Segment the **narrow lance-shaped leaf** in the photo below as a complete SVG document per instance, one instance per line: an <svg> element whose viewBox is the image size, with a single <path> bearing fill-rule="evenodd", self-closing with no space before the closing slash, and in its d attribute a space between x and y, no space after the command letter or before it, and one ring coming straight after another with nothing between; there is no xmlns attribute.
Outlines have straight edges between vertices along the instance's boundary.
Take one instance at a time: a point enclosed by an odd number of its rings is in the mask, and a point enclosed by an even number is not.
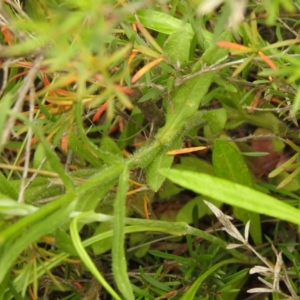
<svg viewBox="0 0 300 300"><path fill-rule="evenodd" d="M196 112L203 97L206 93L215 75L215 72L209 72L197 77L190 79L175 89L172 95L172 103L167 106L166 123L164 127L159 131L156 137L162 144L165 144L172 140L183 128L187 120ZM212 46L204 53L201 59L205 63L209 65L214 63L226 55L228 51L225 49L218 48L217 46ZM223 39L230 39L230 32L225 32L222 36Z"/></svg>
<svg viewBox="0 0 300 300"><path fill-rule="evenodd" d="M180 185L197 193L204 195L231 205L245 209L256 213L263 214L300 225L300 211L292 207L286 203L278 200L270 196L250 188L230 181L205 174L187 171L169 170L163 169L159 171L167 178L175 183Z"/></svg>
<svg viewBox="0 0 300 300"><path fill-rule="evenodd" d="M216 176L250 187L253 187L253 180L249 170L240 152L235 145L224 140L217 139L214 144L213 155L213 162L214 172ZM249 220L251 221L250 233L253 239L256 244L260 244L262 239L261 233L260 218L258 214L252 212L248 212L239 208L235 208L235 216L241 220L245 223Z"/></svg>
<svg viewBox="0 0 300 300"><path fill-rule="evenodd" d="M102 286L112 295L113 299L120 300L122 299L118 296L118 295L108 283L95 265L90 257L86 251L81 241L78 231L79 230L77 226L78 221L82 218L89 213L84 213L75 217L72 221L70 225L70 233L73 244L79 256L83 262L89 270Z"/></svg>
<svg viewBox="0 0 300 300"><path fill-rule="evenodd" d="M0 281L1 283L5 275L9 270L14 262L21 253L32 243L38 240L42 236L56 230L55 229L59 226L65 223L68 219L69 215L74 208L72 201L76 200L76 196L72 193L68 193L61 197L61 199L56 200L60 204L60 208L55 210L47 210L47 206L51 206L50 204L42 208L38 211L31 215L22 219L12 226L12 228L16 227L18 229L17 233L20 233L20 230L24 231L22 235L23 236L19 237L8 248L4 247L7 242L10 243L13 239L15 232L14 230L5 230L5 238L9 232L10 234L8 236L9 240L4 242L6 243L0 247L2 252L0 263L1 270L0 275ZM27 224L28 228L25 232L24 229ZM25 226L15 226L20 224L24 224ZM57 209L57 203L53 202L51 204L55 203ZM36 216L40 218L34 217Z"/></svg>
<svg viewBox="0 0 300 300"><path fill-rule="evenodd" d="M125 248L125 234L124 227L125 223L126 203L126 195L128 188L129 176L129 172L126 167L120 176L116 198L114 204L114 215L115 217L114 222L112 252L112 267L115 280L118 287L123 296L127 300L134 300L134 297L129 278L128 277L126 260L125 251L124 246Z"/></svg>

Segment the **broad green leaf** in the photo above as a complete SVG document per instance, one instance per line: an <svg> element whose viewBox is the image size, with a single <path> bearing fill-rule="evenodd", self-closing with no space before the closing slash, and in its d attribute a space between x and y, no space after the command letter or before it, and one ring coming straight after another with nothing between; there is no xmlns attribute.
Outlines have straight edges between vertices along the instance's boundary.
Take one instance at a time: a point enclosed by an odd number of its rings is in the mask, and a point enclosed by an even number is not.
<svg viewBox="0 0 300 300"><path fill-rule="evenodd" d="M18 193L16 189L13 186L1 172L0 173L0 193L10 198L17 200L18 198Z"/></svg>
<svg viewBox="0 0 300 300"><path fill-rule="evenodd" d="M109 137L103 137L101 140L101 150L105 152L113 154L119 157L120 158L122 158L122 153L120 149L114 141Z"/></svg>
<svg viewBox="0 0 300 300"><path fill-rule="evenodd" d="M210 111L205 112L203 115L203 119L207 121L207 124L204 125L204 131L205 137L209 138L213 137L217 134L222 130L223 130L227 120L226 112L227 111L223 108L219 109L215 109Z"/></svg>
<svg viewBox="0 0 300 300"><path fill-rule="evenodd" d="M118 188L116 198L114 204L114 219L112 252L112 269L117 286L123 296L127 300L134 300L134 297L130 282L127 271L127 266L124 246L125 238L125 234L124 227L125 223L126 203L126 195L129 185L129 172L126 167L121 174L119 180Z"/></svg>
<svg viewBox="0 0 300 300"><path fill-rule="evenodd" d="M135 233L130 235L129 239L130 247L133 247L139 245L145 241L147 240L146 234L144 233ZM150 244L146 244L146 245L137 248L134 252L135 257L140 258L144 257L147 253L151 246Z"/></svg>
<svg viewBox="0 0 300 300"><path fill-rule="evenodd" d="M69 235L69 234L66 233L66 231L60 228L57 228L56 232L55 230L55 246L62 251L66 252L67 253L72 256L77 256L77 253L72 243L72 241Z"/></svg>
<svg viewBox="0 0 300 300"><path fill-rule="evenodd" d="M215 72L210 72L189 80L176 88L172 95L172 104L167 106L166 123L164 127L158 131L156 138L163 144L165 144L170 141L180 132L187 121L197 110L202 98L206 93L215 75ZM216 46L212 46L206 51L202 57L203 61L208 64L212 64L227 54L227 50L218 48ZM230 34L226 32L222 35L222 39L230 39Z"/></svg>
<svg viewBox="0 0 300 300"><path fill-rule="evenodd" d="M103 164L103 163L100 157L91 149L89 144L86 144L72 132L69 133L69 137L68 146L69 150L73 151L76 156L77 156L84 161L86 161L90 163L93 167L97 167L100 168Z"/></svg>
<svg viewBox="0 0 300 300"><path fill-rule="evenodd" d="M196 208L198 211L198 217L199 219L206 215L211 214L211 211L203 201L203 197L202 196L198 196L193 199L187 202L179 211L176 216L176 221L180 222L180 221L188 223L192 223L193 219L193 210ZM217 201L213 200L209 201L215 205L215 206L220 207L221 203Z"/></svg>
<svg viewBox="0 0 300 300"><path fill-rule="evenodd" d="M273 113L269 112L257 112L254 114L245 114L246 119L251 123L259 127L270 129L274 134L281 134L282 132L286 132L288 129L285 123L278 119Z"/></svg>
<svg viewBox="0 0 300 300"><path fill-rule="evenodd" d="M185 156L180 158L180 164L175 165L174 168L180 170L186 170L199 172L214 175L214 173L213 166L209 163L208 162L197 157L197 158L189 156Z"/></svg>
<svg viewBox="0 0 300 300"><path fill-rule="evenodd" d="M168 199L173 196L181 192L182 190L183 189L179 187L170 181L169 180L165 180L161 189L159 189L158 193L158 197L161 199Z"/></svg>
<svg viewBox="0 0 300 300"><path fill-rule="evenodd" d="M39 168L43 170L53 171L53 170L49 161L47 161L46 157L45 150L42 143L39 143L34 153L33 162L33 167L37 169ZM44 162L43 163L42 167L40 167L42 162Z"/></svg>
<svg viewBox="0 0 300 300"><path fill-rule="evenodd" d="M204 64L210 65L215 63L221 59L223 59L228 53L228 51L226 49L219 47L214 44L213 44L204 52L205 53L201 56L200 61L206 63ZM223 41L230 41L232 38L230 31L227 30L221 35L219 39Z"/></svg>
<svg viewBox="0 0 300 300"><path fill-rule="evenodd" d="M116 164L116 165L108 167L103 168L97 173L93 176L87 179L84 183L79 186L76 190L78 193L83 195L90 192L88 191L91 189L96 188L102 185L108 185L112 184L117 181L117 179L120 174L123 170L125 165L121 164Z"/></svg>
<svg viewBox="0 0 300 300"><path fill-rule="evenodd" d="M112 180L106 180L102 182L96 187L90 189L84 193L80 194L79 196L79 200L76 207L76 211L80 211L82 212L86 211L95 210L100 204L101 206L101 202L106 194L108 194L110 189L115 185L116 181L113 177Z"/></svg>
<svg viewBox="0 0 300 300"><path fill-rule="evenodd" d="M172 163L173 163L174 157L166 154L168 150L178 149L182 145L181 136L178 140L178 138L174 140L171 144L166 147L163 147L159 154L157 154L155 159L151 162L147 168L147 183L152 190L156 192L158 191L158 190L161 186L165 178L160 174L157 171L158 169L163 168L171 167Z"/></svg>
<svg viewBox="0 0 300 300"><path fill-rule="evenodd" d="M214 172L216 176L227 179L233 182L250 187L254 187L253 179L249 170L240 152L235 145L225 140L217 139L214 144L213 153L213 160ZM244 224L249 220L251 221L250 234L256 244L261 244L262 240L262 236L260 222L260 218L258 214L251 212L236 207L234 212L236 217L244 222Z"/></svg>
<svg viewBox="0 0 300 300"><path fill-rule="evenodd" d="M63 183L57 184L51 184L51 182L49 182L44 184L32 186L31 185L26 189L25 194L25 199L26 203L32 203L34 204L43 203L43 199L50 199L48 198L55 200L55 197L59 197L62 193L63 187ZM47 202L52 202L50 201L44 201Z"/></svg>
<svg viewBox="0 0 300 300"><path fill-rule="evenodd" d="M205 174L187 171L163 169L159 171L167 178L175 183L180 185L195 192L233 206L242 208L252 212L262 214L290 222L295 224L300 225L300 211L282 201L248 187L223 179Z"/></svg>
<svg viewBox="0 0 300 300"><path fill-rule="evenodd" d="M137 12L138 19L143 25L145 27L161 33L171 34L179 30L186 30L189 35L193 36L194 33L191 24L183 21L170 15L162 12L152 10L141 10ZM211 45L212 41L213 34L201 27L201 34L205 40ZM132 21L135 21L134 17L130 15L129 19Z"/></svg>
<svg viewBox="0 0 300 300"><path fill-rule="evenodd" d="M167 55L172 61L174 63L178 63L178 62L182 64L188 62L189 60L189 55L192 38L192 34L191 36L187 31L183 30L179 30L179 31L172 33L168 38L164 46L164 50Z"/></svg>
<svg viewBox="0 0 300 300"><path fill-rule="evenodd" d="M240 152L236 146L230 142L225 140L217 139L214 144L213 151L213 157L212 157L214 173L217 176L221 178L227 178L227 179L245 186L252 187L253 185L253 179L251 174Z"/></svg>
<svg viewBox="0 0 300 300"><path fill-rule="evenodd" d="M112 237L109 237L104 239L99 242L95 243L92 245L93 253L96 255L100 255L109 250L111 250L112 246L112 241L113 241ZM111 230L111 224L108 222L104 222L99 224L94 233L94 235L100 234L108 231Z"/></svg>
<svg viewBox="0 0 300 300"><path fill-rule="evenodd" d="M179 30L186 30L188 34L193 35L193 31L191 25L181 20L171 16L168 14L157 11L151 10L138 10L137 15L139 20L143 25L145 27L161 33L170 34L171 34ZM130 19L133 20L133 18Z"/></svg>

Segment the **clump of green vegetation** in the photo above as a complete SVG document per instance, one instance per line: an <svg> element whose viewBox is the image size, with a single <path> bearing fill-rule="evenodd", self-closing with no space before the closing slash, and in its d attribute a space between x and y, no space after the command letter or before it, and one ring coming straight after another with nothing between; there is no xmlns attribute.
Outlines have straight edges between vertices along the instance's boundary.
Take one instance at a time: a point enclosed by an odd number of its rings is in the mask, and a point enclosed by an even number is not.
<svg viewBox="0 0 300 300"><path fill-rule="evenodd" d="M245 299L252 294L263 299L299 299L299 246L297 228L300 223L299 143L298 114L300 100L299 79L299 1L197 1L192 3L176 0L165 3L160 1L26 0L7 0L0 3L1 29L0 63L0 148L1 154L0 171L0 299L218 299Z"/></svg>

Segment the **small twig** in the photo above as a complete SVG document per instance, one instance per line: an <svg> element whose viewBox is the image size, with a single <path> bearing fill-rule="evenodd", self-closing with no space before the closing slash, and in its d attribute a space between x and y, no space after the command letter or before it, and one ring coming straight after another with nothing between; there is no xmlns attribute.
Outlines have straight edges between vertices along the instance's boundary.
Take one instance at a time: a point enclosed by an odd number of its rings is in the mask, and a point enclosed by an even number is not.
<svg viewBox="0 0 300 300"><path fill-rule="evenodd" d="M277 16L277 20L289 31L297 38L299 38L299 34L292 28L280 18L278 17Z"/></svg>
<svg viewBox="0 0 300 300"><path fill-rule="evenodd" d="M17 113L21 111L26 95L30 89L39 70L43 57L44 56L40 55L35 60L31 68L25 78L22 85L18 91L17 94L18 97L12 110L13 113L7 121L6 126L3 133L2 140L0 145L0 149L6 144L9 139L10 135L11 132L17 118L15 113Z"/></svg>
<svg viewBox="0 0 300 300"><path fill-rule="evenodd" d="M19 15L28 20L30 20L30 19L19 4L20 3L15 3L9 0L5 0L5 3L11 6Z"/></svg>
<svg viewBox="0 0 300 300"><path fill-rule="evenodd" d="M8 77L8 68L11 63L11 60L9 59L7 60L2 64L1 68L3 71L3 75L2 84L0 90L0 98L4 92L7 85Z"/></svg>
<svg viewBox="0 0 300 300"><path fill-rule="evenodd" d="M68 151L66 162L65 165L65 171L68 172L70 171L69 167L70 167L72 161L73 155L73 151L71 150Z"/></svg>
<svg viewBox="0 0 300 300"><path fill-rule="evenodd" d="M133 85L132 84L132 88L139 88L150 87L154 88L158 90L165 91L166 89L166 87L161 85L159 85L152 83L147 84L145 83L138 83Z"/></svg>
<svg viewBox="0 0 300 300"><path fill-rule="evenodd" d="M268 108L256 108L249 106L244 105L244 106L241 107L248 110L249 109L259 111L274 112L281 113L279 112L289 111L293 108L292 105L288 105L284 107Z"/></svg>
<svg viewBox="0 0 300 300"><path fill-rule="evenodd" d="M28 172L32 173L36 173L40 175L51 177L59 177L59 174L58 174L54 172L44 170L40 170L32 168L27 168ZM4 164L0 163L0 169L5 169L19 171L24 171L24 167L20 166L11 165L7 164Z"/></svg>
<svg viewBox="0 0 300 300"><path fill-rule="evenodd" d="M230 142L246 142L250 140L268 139L273 138L280 140L284 142L286 141L279 135L274 134L270 134L252 135L252 134L250 135L245 137L239 138L230 138L225 141ZM208 139L200 136L196 136L192 138L200 140L207 142L212 142L216 139Z"/></svg>
<svg viewBox="0 0 300 300"><path fill-rule="evenodd" d="M29 120L31 124L28 129L26 145L25 150L25 154L24 169L22 175L19 192L18 200L19 204L24 202L24 194L26 187L26 181L28 174L28 170L30 162L31 146L33 130L32 129L32 122L34 118L34 99L35 91L34 84L32 81L29 96Z"/></svg>
<svg viewBox="0 0 300 300"><path fill-rule="evenodd" d="M33 180L37 177L38 173L36 172L34 173L33 174L27 182L25 186L25 190L26 190ZM37 169L35 170L41 170L41 169L45 163L47 159L45 156L40 163Z"/></svg>
<svg viewBox="0 0 300 300"><path fill-rule="evenodd" d="M175 85L174 86L176 87L191 79L206 73L223 69L227 67L234 66L232 65L242 64L249 57L246 57L238 60L232 61L219 65L214 64L214 65L206 67L206 66L202 69L197 72L183 76L175 81ZM282 54L275 54L277 55L273 55L267 56L270 58L279 58L283 56ZM253 58L254 61L262 61L262 58L258 57ZM291 54L290 57L300 57L300 54ZM221 61L227 58L227 56L223 58L222 57Z"/></svg>

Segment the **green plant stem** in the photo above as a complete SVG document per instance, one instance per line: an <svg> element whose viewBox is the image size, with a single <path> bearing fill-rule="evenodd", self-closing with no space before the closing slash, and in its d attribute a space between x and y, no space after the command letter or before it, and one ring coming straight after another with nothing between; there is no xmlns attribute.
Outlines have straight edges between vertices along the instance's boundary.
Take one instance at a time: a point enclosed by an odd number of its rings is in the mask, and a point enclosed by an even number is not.
<svg viewBox="0 0 300 300"><path fill-rule="evenodd" d="M79 219L85 215L83 214L78 216L73 219L70 225L70 234L75 248L79 256L82 260L91 273L92 273L99 282L108 292L113 298L117 300L122 300L121 299L118 295L113 289L107 282L94 264L90 257L86 251L80 239L78 232L77 224Z"/></svg>

